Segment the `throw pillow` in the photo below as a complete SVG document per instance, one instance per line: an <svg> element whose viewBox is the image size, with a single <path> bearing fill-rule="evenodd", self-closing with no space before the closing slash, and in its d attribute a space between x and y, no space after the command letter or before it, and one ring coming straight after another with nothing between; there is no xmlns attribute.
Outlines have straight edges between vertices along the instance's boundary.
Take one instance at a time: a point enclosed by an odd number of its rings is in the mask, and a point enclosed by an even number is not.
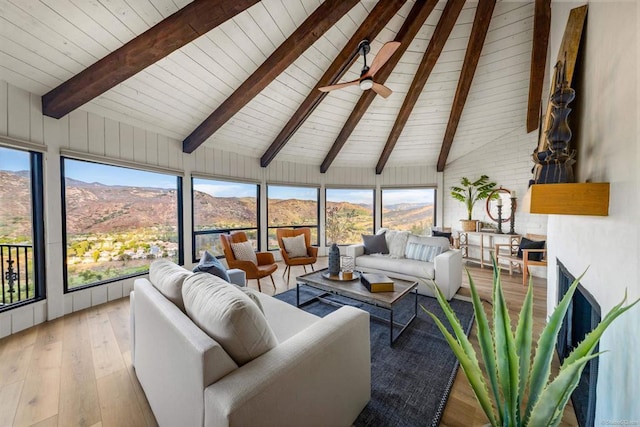
<svg viewBox="0 0 640 427"><path fill-rule="evenodd" d="M250 261L257 265L258 264L256 255L251 242L246 240L245 242L235 243L231 243L232 250L236 259L243 261Z"/></svg>
<svg viewBox="0 0 640 427"><path fill-rule="evenodd" d="M307 257L307 249L305 240L305 236L303 234L293 237L286 237L282 238L285 249L287 253L290 258L303 257Z"/></svg>
<svg viewBox="0 0 640 427"><path fill-rule="evenodd" d="M442 253L442 248L438 246L425 245L412 242L407 245L406 256L407 258L417 260L429 262L433 262L436 256Z"/></svg>
<svg viewBox="0 0 640 427"><path fill-rule="evenodd" d="M546 241L535 241L522 237L520 243L517 255L518 258L522 258L523 254L522 249L544 249ZM529 254L529 261L541 261L543 256L543 252L533 252Z"/></svg>
<svg viewBox="0 0 640 427"><path fill-rule="evenodd" d="M385 235L386 233L382 234L376 235L362 235L365 253L367 255L378 253L387 254L389 253L386 242Z"/></svg>
<svg viewBox="0 0 640 427"><path fill-rule="evenodd" d="M260 292L257 291L251 288L245 287L238 287L241 291L245 293L257 306L264 315L264 310L258 295Z"/></svg>
<svg viewBox="0 0 640 427"><path fill-rule="evenodd" d="M212 338L217 341L235 362L239 365L243 365L277 346L278 342L265 317L256 304L245 293L235 286L228 283L215 276L202 273L195 273L185 281L182 291L187 314L193 322Z"/></svg>
<svg viewBox="0 0 640 427"><path fill-rule="evenodd" d="M410 231L396 231L391 241L387 240L388 247L391 258L403 258L405 255L406 246L409 235L410 235Z"/></svg>
<svg viewBox="0 0 640 427"><path fill-rule="evenodd" d="M216 257L206 250L204 254L198 264L193 268L192 272L205 272L219 277L228 282L230 282L230 279L225 267Z"/></svg>
<svg viewBox="0 0 640 427"><path fill-rule="evenodd" d="M447 238L450 242L451 243L453 243L452 237L452 233L450 232L443 232L435 230L433 230L432 229L431 234L433 237L443 237Z"/></svg>
<svg viewBox="0 0 640 427"><path fill-rule="evenodd" d="M193 273L166 259L158 259L151 264L149 270L149 280L157 290L184 312L185 308L182 295L182 289L184 280L193 274Z"/></svg>

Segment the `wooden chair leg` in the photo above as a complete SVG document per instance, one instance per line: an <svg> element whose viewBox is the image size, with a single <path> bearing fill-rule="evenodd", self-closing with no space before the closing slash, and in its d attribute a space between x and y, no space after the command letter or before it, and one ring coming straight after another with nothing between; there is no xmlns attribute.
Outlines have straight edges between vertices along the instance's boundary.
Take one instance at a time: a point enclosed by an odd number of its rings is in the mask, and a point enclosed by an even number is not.
<svg viewBox="0 0 640 427"><path fill-rule="evenodd" d="M303 265L304 272L307 273L306 266L307 265Z"/></svg>
<svg viewBox="0 0 640 427"><path fill-rule="evenodd" d="M287 277L287 289L289 288L290 274L291 269L289 269Z"/></svg>
<svg viewBox="0 0 640 427"><path fill-rule="evenodd" d="M312 271L315 271L314 266L312 263L311 266Z"/></svg>
<svg viewBox="0 0 640 427"><path fill-rule="evenodd" d="M258 278L256 279L257 281L259 292L261 292L261 288L260 279Z"/></svg>
<svg viewBox="0 0 640 427"><path fill-rule="evenodd" d="M274 288L275 290L276 286L272 275L269 276L272 282Z"/></svg>

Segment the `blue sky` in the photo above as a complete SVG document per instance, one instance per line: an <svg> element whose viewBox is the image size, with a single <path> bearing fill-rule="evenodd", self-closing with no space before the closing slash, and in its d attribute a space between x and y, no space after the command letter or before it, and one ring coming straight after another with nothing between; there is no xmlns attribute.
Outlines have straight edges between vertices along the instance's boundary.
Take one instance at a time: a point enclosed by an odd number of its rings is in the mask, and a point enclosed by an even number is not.
<svg viewBox="0 0 640 427"><path fill-rule="evenodd" d="M77 180L90 183L97 182L106 185L164 188L176 188L177 181L175 176L168 175L126 168L68 159L65 159L65 176Z"/></svg>
<svg viewBox="0 0 640 427"><path fill-rule="evenodd" d="M195 190L206 193L214 197L257 197L256 184L239 183L233 182L199 179L193 178L193 186Z"/></svg>
<svg viewBox="0 0 640 427"><path fill-rule="evenodd" d="M434 197L435 191L432 189L383 189L382 201L385 206L401 203L434 203Z"/></svg>
<svg viewBox="0 0 640 427"><path fill-rule="evenodd" d="M14 172L18 171L29 170L30 168L29 154L28 152L0 147L0 170L10 171Z"/></svg>

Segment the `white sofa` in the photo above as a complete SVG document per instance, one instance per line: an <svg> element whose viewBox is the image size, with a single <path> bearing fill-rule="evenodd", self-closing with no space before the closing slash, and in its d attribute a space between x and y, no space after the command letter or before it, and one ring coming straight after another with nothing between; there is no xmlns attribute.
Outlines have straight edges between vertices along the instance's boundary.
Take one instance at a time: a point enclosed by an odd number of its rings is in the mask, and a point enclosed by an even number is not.
<svg viewBox="0 0 640 427"><path fill-rule="evenodd" d="M366 272L375 272L384 274L392 278L418 281L418 292L423 295L435 296L431 285L433 279L448 300L452 299L462 284L462 255L460 250L450 249L450 244L448 239L444 237L418 236L407 233L400 240L394 243L392 239L398 238L402 232L386 231L386 237L391 254L373 254L365 255L365 249L363 244L349 245L346 249L346 255L354 257L356 270ZM434 258L433 262L410 259L405 256L407 246L411 243L440 247L442 252ZM378 233L386 230L382 229Z"/></svg>
<svg viewBox="0 0 640 427"><path fill-rule="evenodd" d="M256 292L267 323L277 339L278 345L240 367L226 351L174 303L154 286L148 278L136 279L131 296L132 358L137 376L160 426L300 426L346 426L352 423L370 399L371 383L369 328L369 313L352 307L342 307L322 319L269 296ZM177 275L193 275L175 264ZM211 275L211 281L223 280Z"/></svg>

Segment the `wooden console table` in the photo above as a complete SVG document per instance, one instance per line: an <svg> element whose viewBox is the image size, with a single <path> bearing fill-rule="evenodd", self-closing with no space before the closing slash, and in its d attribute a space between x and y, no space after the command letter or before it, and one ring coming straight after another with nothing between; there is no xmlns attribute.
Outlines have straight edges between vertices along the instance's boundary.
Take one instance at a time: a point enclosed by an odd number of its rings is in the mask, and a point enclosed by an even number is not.
<svg viewBox="0 0 640 427"><path fill-rule="evenodd" d="M494 232L473 232L459 231L459 244L462 254L464 260L472 262L479 263L482 269L486 266L492 267L491 258L491 253L494 249L495 243L503 242L504 243L513 243L516 245L519 243L521 236L517 234L512 235L508 234L498 234ZM475 253L471 253L470 250L479 251L479 256L475 257Z"/></svg>

